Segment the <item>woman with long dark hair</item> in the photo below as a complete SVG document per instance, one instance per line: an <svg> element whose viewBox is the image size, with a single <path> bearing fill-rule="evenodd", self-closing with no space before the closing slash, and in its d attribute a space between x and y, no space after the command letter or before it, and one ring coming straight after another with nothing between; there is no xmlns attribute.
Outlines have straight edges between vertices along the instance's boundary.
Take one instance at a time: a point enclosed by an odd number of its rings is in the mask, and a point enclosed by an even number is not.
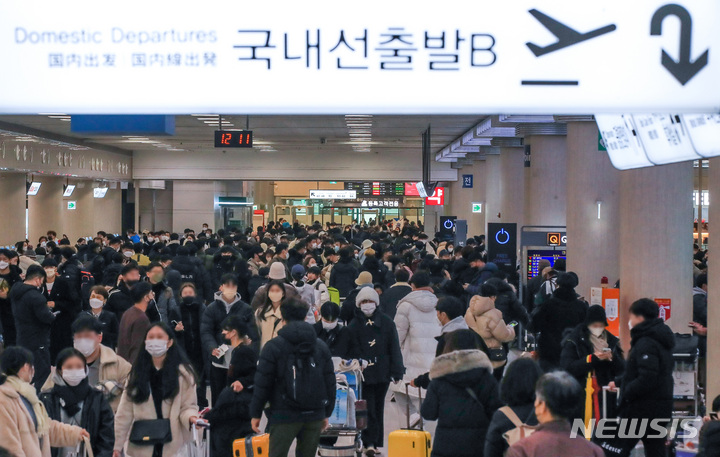
<svg viewBox="0 0 720 457"><path fill-rule="evenodd" d="M196 385L196 375L189 360L176 340L174 333L166 323L158 322L151 326L146 335L144 348L139 354L131 372L127 386L121 398L115 420L115 450L112 457L119 457L126 442L131 439L128 449L128 454L134 457L170 457L176 455L183 445L191 439L190 427L196 423L199 417L197 404ZM148 436L153 444L148 445L132 438L137 435ZM169 428L169 435L158 436L156 430Z"/></svg>
<svg viewBox="0 0 720 457"><path fill-rule="evenodd" d="M0 444L15 457L51 457L51 447L77 446L82 439L89 437L88 432L79 427L62 423L52 419L48 415L44 405L36 395L36 390L30 383L34 375L33 354L25 348L12 346L6 349L0 358L0 422Z"/></svg>
<svg viewBox="0 0 720 457"><path fill-rule="evenodd" d="M110 457L113 451L114 441L114 417L113 412L105 397L104 393L89 385L86 359L77 349L70 347L60 351L56 360L56 370L53 376L54 385L52 389L42 394L41 398L47 410L49 417L65 424L76 425L86 429L90 435L90 444L94 455L98 457ZM74 454L77 446L71 446L52 450L53 457L63 457Z"/></svg>
<svg viewBox="0 0 720 457"><path fill-rule="evenodd" d="M286 296L285 282L282 280L271 280L266 287L267 292L266 297L260 308L256 312L256 321L258 330L260 334L260 350L271 339L277 336L277 332L283 327L280 305Z"/></svg>

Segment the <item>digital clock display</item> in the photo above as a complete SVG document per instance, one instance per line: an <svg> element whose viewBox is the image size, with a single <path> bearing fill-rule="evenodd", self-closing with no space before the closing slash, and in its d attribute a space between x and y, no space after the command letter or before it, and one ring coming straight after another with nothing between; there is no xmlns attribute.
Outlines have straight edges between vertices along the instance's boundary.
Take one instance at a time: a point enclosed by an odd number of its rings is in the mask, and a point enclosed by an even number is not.
<svg viewBox="0 0 720 457"><path fill-rule="evenodd" d="M248 130L220 130L215 132L215 148L253 148L253 132Z"/></svg>

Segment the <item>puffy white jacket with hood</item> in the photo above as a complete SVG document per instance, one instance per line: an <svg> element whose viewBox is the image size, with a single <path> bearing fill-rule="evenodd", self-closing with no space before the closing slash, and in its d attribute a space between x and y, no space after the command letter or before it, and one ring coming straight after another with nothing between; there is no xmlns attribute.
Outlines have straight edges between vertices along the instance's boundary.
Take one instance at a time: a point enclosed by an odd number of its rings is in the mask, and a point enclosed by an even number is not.
<svg viewBox="0 0 720 457"><path fill-rule="evenodd" d="M430 289L421 288L413 291L400 300L394 321L397 328L404 363L406 370L403 381L408 382L429 371L435 356L437 345L437 338L441 333L441 327L437 318L436 307L438 299ZM405 389L404 384L392 384L392 390L404 393Z"/></svg>

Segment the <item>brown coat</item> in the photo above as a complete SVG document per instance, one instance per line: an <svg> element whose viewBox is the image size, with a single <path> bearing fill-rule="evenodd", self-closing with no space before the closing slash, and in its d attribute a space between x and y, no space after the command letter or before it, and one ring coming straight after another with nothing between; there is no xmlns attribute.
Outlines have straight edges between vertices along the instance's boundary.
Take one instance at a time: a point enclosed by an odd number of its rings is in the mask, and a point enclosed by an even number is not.
<svg viewBox="0 0 720 457"><path fill-rule="evenodd" d="M99 382L104 385L108 381L113 382L124 389L132 366L124 359L116 354L111 348L101 345L100 352ZM54 386L54 368L40 390L44 392L51 390ZM108 400L113 412L116 413L120 402L120 394Z"/></svg>
<svg viewBox="0 0 720 457"><path fill-rule="evenodd" d="M0 388L0 435L0 445L7 450L13 457L51 457L51 447L73 446L79 443L80 439L81 428L49 419L49 431L43 440L41 448L38 436L31 416L19 394L15 389L7 384L2 384Z"/></svg>
<svg viewBox="0 0 720 457"><path fill-rule="evenodd" d="M532 435L519 441L510 447L505 455L509 457L604 457L604 451L597 445L588 441L581 434L574 438L570 438L570 424L566 421L554 421L541 424Z"/></svg>
<svg viewBox="0 0 720 457"><path fill-rule="evenodd" d="M495 308L494 303L490 298L477 295L472 297L465 318L468 327L476 332L482 337L488 348L500 348L502 344L512 341L515 337L515 330L510 326L505 324L501 311ZM493 361L493 368L497 368L504 365L507 361Z"/></svg>
<svg viewBox="0 0 720 457"><path fill-rule="evenodd" d="M189 419L193 416L198 416L197 398L195 381L188 371L180 367L179 392L174 398L164 400L162 404L163 418L170 418L172 441L164 445L162 457L171 457L176 455L184 444L192 438ZM134 403L127 397L127 391L123 391L118 410L115 417L115 450L122 450L129 437L134 421L139 420L148 420L157 419L153 399L151 393L147 401L139 404ZM151 457L153 452L153 446L137 446L130 443L127 449L127 455L134 457Z"/></svg>

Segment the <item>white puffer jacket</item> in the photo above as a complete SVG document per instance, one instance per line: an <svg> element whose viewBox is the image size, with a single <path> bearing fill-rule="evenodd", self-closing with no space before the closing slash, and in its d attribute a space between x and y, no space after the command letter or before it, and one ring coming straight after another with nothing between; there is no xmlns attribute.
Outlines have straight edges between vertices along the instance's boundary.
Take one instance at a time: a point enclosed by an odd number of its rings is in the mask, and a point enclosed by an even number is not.
<svg viewBox="0 0 720 457"><path fill-rule="evenodd" d="M437 318L436 307L438 299L432 291L423 289L413 291L400 300L394 321L396 325L406 371L404 377L404 382L409 382L422 374L429 372L431 366L434 359L437 346L437 338L441 333L441 327ZM405 393L404 384L398 385L393 384L391 388L395 391ZM411 389L411 395L415 391L413 396L417 396L417 390Z"/></svg>

